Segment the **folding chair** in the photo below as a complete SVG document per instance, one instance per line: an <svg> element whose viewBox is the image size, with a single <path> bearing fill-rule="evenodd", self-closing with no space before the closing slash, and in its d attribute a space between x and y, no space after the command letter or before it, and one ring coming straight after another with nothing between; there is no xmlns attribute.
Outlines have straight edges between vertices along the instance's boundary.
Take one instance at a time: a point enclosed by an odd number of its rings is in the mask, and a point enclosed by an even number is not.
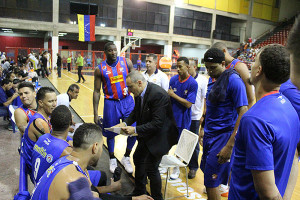
<svg viewBox="0 0 300 200"><path fill-rule="evenodd" d="M175 151L175 155L164 155L160 164L160 168L161 167L167 168L167 174L165 186L164 199L166 199L167 185L169 177L169 172L171 167L183 167L185 168L186 178L186 182L187 192L186 196L189 197L188 190L188 179L187 166L190 161L191 158L195 148L198 141L199 136L190 131L184 129L182 132L180 137ZM185 195L181 196L180 196L169 198L170 199L180 197L184 197Z"/></svg>
<svg viewBox="0 0 300 200"><path fill-rule="evenodd" d="M8 109L9 111L9 115L11 120L11 124L13 129L13 133L17 132L16 131L16 126L14 114L15 108L11 105L10 104Z"/></svg>

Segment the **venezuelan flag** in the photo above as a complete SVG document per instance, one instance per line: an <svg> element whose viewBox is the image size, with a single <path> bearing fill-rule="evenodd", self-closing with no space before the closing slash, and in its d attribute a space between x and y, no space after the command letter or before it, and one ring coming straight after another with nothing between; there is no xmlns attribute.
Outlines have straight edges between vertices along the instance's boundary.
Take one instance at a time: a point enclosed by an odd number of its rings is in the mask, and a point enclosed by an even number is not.
<svg viewBox="0 0 300 200"><path fill-rule="evenodd" d="M79 41L95 41L95 15L84 15L78 14L78 18L79 36Z"/></svg>

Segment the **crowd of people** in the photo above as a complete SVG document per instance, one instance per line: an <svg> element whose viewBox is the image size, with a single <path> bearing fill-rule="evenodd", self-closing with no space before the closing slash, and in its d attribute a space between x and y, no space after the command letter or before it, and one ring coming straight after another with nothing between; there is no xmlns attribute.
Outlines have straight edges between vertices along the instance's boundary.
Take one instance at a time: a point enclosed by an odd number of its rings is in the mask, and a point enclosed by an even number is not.
<svg viewBox="0 0 300 200"><path fill-rule="evenodd" d="M250 75L247 67L242 61L231 56L225 44L221 42L214 43L203 56L209 78L199 74L195 62L185 57L179 57L176 62L178 74L168 79L166 75L157 68L157 55L151 54L146 55L146 71L142 73L134 69L131 60L118 56L117 46L111 42L105 43L104 50L107 59L100 63L94 73L93 111L95 124L85 123L75 130L73 138L67 136L72 129L72 116L68 108L71 100L77 98L80 87L73 83L66 93L57 96L51 87L36 88L27 79L31 78L26 70L26 63L17 64L4 62L0 71L3 78L0 90L1 116L6 116L9 120L7 107L12 104L18 107L15 111L15 120L22 136L20 154L25 163L25 171L20 171L28 174L35 187L30 199L117 199L162 199L162 186L160 173L166 173L165 169L159 167L162 158L178 141L184 128L200 136L199 142L203 149L200 166L198 162L200 148L198 143L189 162L188 178L193 180L199 167L204 174L205 191L209 200L220 200L222 195L231 200L246 199L291 199L298 175L298 166L300 131L300 96L299 89L300 71L299 52L300 16L296 21L288 39L287 47L277 44L267 45L256 52ZM121 189L120 172L114 152L116 133L107 129L112 127L120 129L122 134L127 135L127 145L121 163L129 174L134 172L130 158L136 139L138 143L133 155L133 161L135 168L135 188L128 196L118 196L110 193ZM106 137L109 156L109 169L113 176L111 184L107 185L106 174L102 171L94 170L102 153L103 140L102 136ZM103 121L99 117L98 110L102 87L104 100ZM174 168L170 176L173 180L178 178L180 174L179 168ZM146 190L147 177L150 183L150 195ZM38 74L36 65L31 60L33 70ZM47 71L41 67L41 71L47 75ZM79 82L82 77L78 71ZM19 103L13 103L19 97Z"/></svg>

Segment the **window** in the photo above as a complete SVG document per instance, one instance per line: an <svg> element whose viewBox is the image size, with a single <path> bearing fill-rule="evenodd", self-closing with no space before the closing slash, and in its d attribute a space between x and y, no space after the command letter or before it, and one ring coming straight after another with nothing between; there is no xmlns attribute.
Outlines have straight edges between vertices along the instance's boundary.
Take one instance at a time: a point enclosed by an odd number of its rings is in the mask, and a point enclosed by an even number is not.
<svg viewBox="0 0 300 200"><path fill-rule="evenodd" d="M174 34L184 35L201 37L210 38L211 26L212 22L212 14L195 11L186 9L178 8L176 6L175 10L174 27Z"/></svg>
<svg viewBox="0 0 300 200"><path fill-rule="evenodd" d="M151 3L147 2L132 0L124 0L123 15L123 28L126 29L144 30L148 31L161 32L167 33L169 28L169 21L170 7L165 5Z"/></svg>

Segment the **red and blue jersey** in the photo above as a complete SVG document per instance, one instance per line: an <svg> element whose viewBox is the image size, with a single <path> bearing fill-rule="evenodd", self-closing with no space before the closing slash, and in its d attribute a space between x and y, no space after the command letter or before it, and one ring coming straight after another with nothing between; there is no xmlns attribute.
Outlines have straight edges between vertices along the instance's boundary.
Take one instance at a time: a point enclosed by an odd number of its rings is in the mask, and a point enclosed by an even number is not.
<svg viewBox="0 0 300 200"><path fill-rule="evenodd" d="M236 65L240 62L242 62L238 59L234 59L230 64L226 66L226 69L235 68Z"/></svg>
<svg viewBox="0 0 300 200"><path fill-rule="evenodd" d="M22 109L27 117L27 121L29 122L31 117L37 112L28 108L24 107L23 103L22 105L18 107L21 109Z"/></svg>
<svg viewBox="0 0 300 200"><path fill-rule="evenodd" d="M102 85L103 91L104 94L106 99L122 99L128 96L128 89L126 83L126 77L128 73L128 69L127 65L126 58L122 57L118 57L116 62L111 65L108 65L106 61L104 61L98 66L100 70L101 75L101 79L103 83Z"/></svg>

